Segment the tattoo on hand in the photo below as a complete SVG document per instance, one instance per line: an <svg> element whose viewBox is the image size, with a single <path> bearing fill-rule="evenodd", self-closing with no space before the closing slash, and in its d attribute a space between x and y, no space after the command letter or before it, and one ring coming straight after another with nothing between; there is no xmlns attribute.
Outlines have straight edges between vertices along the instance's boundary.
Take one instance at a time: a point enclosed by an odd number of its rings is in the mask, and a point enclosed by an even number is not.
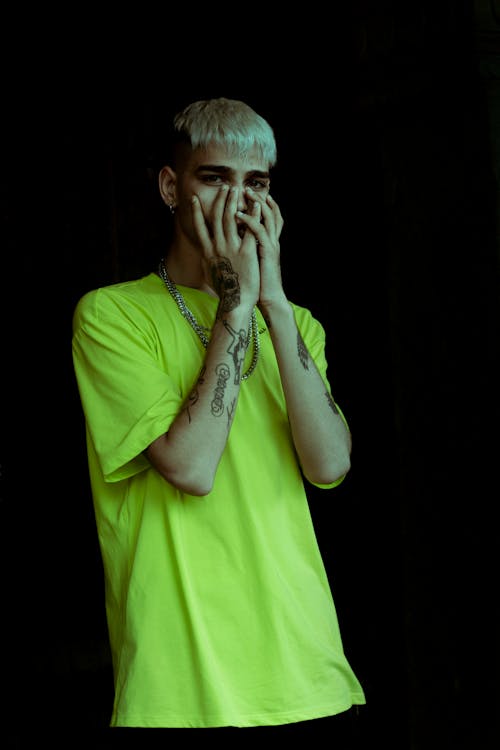
<svg viewBox="0 0 500 750"><path fill-rule="evenodd" d="M227 312L236 308L240 302L240 290L238 274L233 269L229 260L225 258L222 258L211 262L211 273L213 286L220 299L220 306L217 314L220 319L223 312Z"/></svg>
<svg viewBox="0 0 500 750"><path fill-rule="evenodd" d="M217 417L222 415L224 412L224 395L227 383L230 376L230 372L229 368L225 363L221 363L214 369L218 377L214 397L211 403L211 411L213 415Z"/></svg>
<svg viewBox="0 0 500 750"><path fill-rule="evenodd" d="M249 344L249 333L244 331L244 328L237 331L234 330L227 321L223 321L223 324L226 329L231 335L233 339L227 350L227 353L231 354L235 368L235 376L234 383L239 385L241 378L241 371L247 348Z"/></svg>
<svg viewBox="0 0 500 750"><path fill-rule="evenodd" d="M297 345L298 355L304 369L309 371L309 354L307 349L299 332L297 335Z"/></svg>
<svg viewBox="0 0 500 750"><path fill-rule="evenodd" d="M325 391L325 395L327 399L328 403L328 404L332 410L335 414L339 415L339 411L333 399L329 393Z"/></svg>

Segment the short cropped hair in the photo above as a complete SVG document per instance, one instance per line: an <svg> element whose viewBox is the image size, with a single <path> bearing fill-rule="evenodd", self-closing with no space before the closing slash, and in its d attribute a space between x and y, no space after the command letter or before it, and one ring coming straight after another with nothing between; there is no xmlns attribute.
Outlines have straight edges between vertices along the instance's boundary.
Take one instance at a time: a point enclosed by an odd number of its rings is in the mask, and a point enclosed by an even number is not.
<svg viewBox="0 0 500 750"><path fill-rule="evenodd" d="M277 160L277 149L274 131L266 120L243 101L221 97L193 102L176 114L173 121L174 133L174 143L188 143L193 149L206 147L212 144L221 145L228 148L230 152L244 157L255 148L269 167L273 167Z"/></svg>

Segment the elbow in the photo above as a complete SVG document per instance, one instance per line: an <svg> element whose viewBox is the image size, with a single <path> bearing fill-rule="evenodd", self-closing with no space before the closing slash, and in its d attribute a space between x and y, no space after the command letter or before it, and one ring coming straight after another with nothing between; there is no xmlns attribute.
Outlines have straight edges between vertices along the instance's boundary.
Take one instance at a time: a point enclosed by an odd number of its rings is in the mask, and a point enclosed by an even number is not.
<svg viewBox="0 0 500 750"><path fill-rule="evenodd" d="M189 494L194 496L203 497L209 494L212 490L213 486L213 482L209 483L200 481L192 481L190 482L184 482L178 485L178 489L179 489L184 493Z"/></svg>
<svg viewBox="0 0 500 750"><path fill-rule="evenodd" d="M307 479L313 484L318 485L330 485L342 479L347 475L351 468L351 463L349 454L341 457L337 456L334 462L326 462L320 466L315 466L313 470L306 475Z"/></svg>
<svg viewBox="0 0 500 750"><path fill-rule="evenodd" d="M351 464L350 455L351 454L347 453L339 458L334 469L335 477L333 481L337 481L341 479L347 475L351 468Z"/></svg>
<svg viewBox="0 0 500 750"><path fill-rule="evenodd" d="M170 484L183 493L200 497L208 495L212 490L214 482L214 478L208 473L202 474L192 470L180 471L177 469L160 471L163 478Z"/></svg>
<svg viewBox="0 0 500 750"><path fill-rule="evenodd" d="M350 458L348 455L343 461L338 463L335 473L336 473L336 477L333 481L337 481L342 478L346 476L349 472L351 468L351 463Z"/></svg>
<svg viewBox="0 0 500 750"><path fill-rule="evenodd" d="M211 492L215 479L215 471L211 465L206 462L198 462L188 459L180 458L174 451L167 450L165 436L163 436L148 447L146 455L152 465L164 480L181 492L196 496L205 496Z"/></svg>

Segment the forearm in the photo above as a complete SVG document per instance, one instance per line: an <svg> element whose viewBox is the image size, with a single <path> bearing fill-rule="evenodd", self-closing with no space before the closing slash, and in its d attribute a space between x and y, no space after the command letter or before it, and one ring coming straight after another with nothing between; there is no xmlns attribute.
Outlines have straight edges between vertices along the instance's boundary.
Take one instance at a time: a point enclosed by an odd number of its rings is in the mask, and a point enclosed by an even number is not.
<svg viewBox="0 0 500 750"><path fill-rule="evenodd" d="M172 423L167 433L161 436L150 445L146 453L150 461L166 480L183 491L196 495L206 495L212 488L218 466L225 447L233 420L239 393L244 355L248 346L247 332L250 313L239 308L216 320L206 354L204 365L182 409ZM235 333L239 333L241 337L235 339Z"/></svg>
<svg viewBox="0 0 500 750"><path fill-rule="evenodd" d="M351 436L340 414L299 333L292 308L285 300L265 313L278 362L287 405L288 415L294 443L304 474L310 481L320 484L328 484L345 475L350 467Z"/></svg>

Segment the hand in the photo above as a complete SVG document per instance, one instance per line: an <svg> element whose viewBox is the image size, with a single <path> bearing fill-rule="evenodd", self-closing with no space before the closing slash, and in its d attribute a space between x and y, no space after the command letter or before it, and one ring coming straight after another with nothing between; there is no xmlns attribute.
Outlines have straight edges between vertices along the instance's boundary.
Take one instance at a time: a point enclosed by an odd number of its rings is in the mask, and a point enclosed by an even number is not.
<svg viewBox="0 0 500 750"><path fill-rule="evenodd" d="M251 231L246 230L239 235L243 224L236 215L238 200L238 189L234 188L229 189L225 184L219 191L211 207L211 218L206 216L201 202L195 194L192 199L192 210L193 224L199 240L208 282L219 296L225 310L233 309L240 304L241 300L250 300L252 308L258 299L259 287L259 267L255 237ZM261 207L255 201L252 207L252 218L259 223Z"/></svg>
<svg viewBox="0 0 500 750"><path fill-rule="evenodd" d="M281 273L280 260L280 245L279 240L284 223L278 204L270 195L262 196L247 187L246 194L253 203L253 209L251 214L237 213L237 217L244 222L257 241L260 272L259 306L264 309L274 302L283 300L284 296ZM255 211L255 206L260 206L260 212Z"/></svg>

